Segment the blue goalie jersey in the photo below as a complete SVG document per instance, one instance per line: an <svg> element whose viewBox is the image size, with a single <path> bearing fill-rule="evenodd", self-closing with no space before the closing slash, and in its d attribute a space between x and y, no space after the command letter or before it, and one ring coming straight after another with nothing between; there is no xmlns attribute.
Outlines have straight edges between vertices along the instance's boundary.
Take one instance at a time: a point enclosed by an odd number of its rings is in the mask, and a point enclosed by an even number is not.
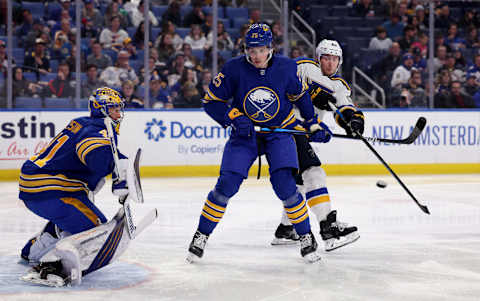
<svg viewBox="0 0 480 301"><path fill-rule="evenodd" d="M231 108L236 108L253 121L255 125L271 127L280 127L285 128L295 124L295 119L293 111L293 102L302 110L302 117L308 119L313 117L313 108L310 101L300 97L305 89L297 75L297 67L296 62L284 56L274 55L266 69L258 69L247 61L245 55L232 59L225 64L222 70L211 82L204 98L205 109L209 115L225 127L224 114L227 109L226 103L232 98ZM220 109L217 105L215 110L208 106L220 103L226 104Z"/></svg>
<svg viewBox="0 0 480 301"><path fill-rule="evenodd" d="M23 164L20 176L20 199L43 198L47 196L55 196L67 192L83 192L87 193L95 188L101 179L112 172L114 167L114 162L109 139L107 135L105 124L101 118L82 117L73 120L42 150ZM115 132L115 141L118 136Z"/></svg>

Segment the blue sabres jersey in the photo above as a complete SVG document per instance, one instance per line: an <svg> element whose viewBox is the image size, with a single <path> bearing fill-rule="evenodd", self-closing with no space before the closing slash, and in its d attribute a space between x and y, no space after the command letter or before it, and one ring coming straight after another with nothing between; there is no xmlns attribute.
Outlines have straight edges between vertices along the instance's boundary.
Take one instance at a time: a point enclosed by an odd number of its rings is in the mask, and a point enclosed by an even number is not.
<svg viewBox="0 0 480 301"><path fill-rule="evenodd" d="M238 57L230 60L225 64L222 70L211 82L204 98L204 102L207 113L219 123L224 125L223 115L218 112L213 113L206 108L213 103L225 103L224 114L227 109L226 103L232 98L231 107L236 108L252 120L255 125L271 127L287 127L295 122L292 103L299 99L305 89L297 75L297 65L293 60L283 56L274 55L266 69L258 69L246 60L245 56ZM313 115L313 105L307 115Z"/></svg>
<svg viewBox="0 0 480 301"><path fill-rule="evenodd" d="M30 199L33 193L45 198L46 194L54 196L67 192L77 192L93 190L101 179L112 172L114 167L114 161L111 149L110 143L103 120L99 118L83 117L73 120L42 150L23 164L20 176L20 199L27 194ZM115 141L117 137L115 132Z"/></svg>

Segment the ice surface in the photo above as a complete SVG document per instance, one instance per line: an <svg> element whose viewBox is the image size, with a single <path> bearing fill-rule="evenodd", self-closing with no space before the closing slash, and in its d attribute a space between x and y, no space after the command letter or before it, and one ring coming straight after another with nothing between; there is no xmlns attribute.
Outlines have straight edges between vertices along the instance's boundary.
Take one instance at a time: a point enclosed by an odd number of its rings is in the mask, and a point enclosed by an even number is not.
<svg viewBox="0 0 480 301"><path fill-rule="evenodd" d="M46 288L21 282L18 278L28 267L18 263L20 250L25 242L43 226L44 221L30 213L17 198L18 190L16 183L0 183L2 198L0 205L0 300L131 300L360 300L480 300L480 175L448 175L442 176L402 176L403 180L420 202L430 207L431 215L425 215L390 176L362 177L328 177L328 184L333 206L338 212L339 219L359 227L361 238L353 244L329 253L323 252L321 264L307 264L301 259L298 246L271 246L270 242L280 219L282 207L272 191L268 179L249 179L242 186L239 193L231 200L223 219L209 239L202 262L190 265L185 262L187 247L196 228L205 197L215 183L215 178L143 179L145 204L134 204L134 209L139 217L155 206L159 209L159 219L135 240L119 262L86 276L81 286L68 288ZM97 197L97 205L111 218L119 206L107 185ZM387 189L379 189L374 184L381 179L388 183ZM312 215L311 222L314 233L318 234L318 223Z"/></svg>

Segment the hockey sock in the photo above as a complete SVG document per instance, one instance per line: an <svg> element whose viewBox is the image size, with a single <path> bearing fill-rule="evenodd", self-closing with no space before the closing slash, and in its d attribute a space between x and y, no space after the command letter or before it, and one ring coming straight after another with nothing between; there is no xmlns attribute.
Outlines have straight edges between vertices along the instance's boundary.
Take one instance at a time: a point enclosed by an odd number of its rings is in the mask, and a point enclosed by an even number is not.
<svg viewBox="0 0 480 301"><path fill-rule="evenodd" d="M308 205L310 209L316 216L318 221L325 220L328 214L331 210L331 204L327 188L323 186L322 188L313 190L306 193L306 197Z"/></svg>
<svg viewBox="0 0 480 301"><path fill-rule="evenodd" d="M283 201L286 214L290 221L293 225L298 235L303 235L310 232L310 227L308 211L305 201L300 193L296 192L296 193L286 200Z"/></svg>
<svg viewBox="0 0 480 301"><path fill-rule="evenodd" d="M285 211L286 210L282 210L281 224L286 225L292 225L292 224Z"/></svg>
<svg viewBox="0 0 480 301"><path fill-rule="evenodd" d="M200 218L198 229L202 234L210 235L217 225L223 216L225 212L228 201L228 198L214 190L212 190L208 195L207 199L205 202Z"/></svg>

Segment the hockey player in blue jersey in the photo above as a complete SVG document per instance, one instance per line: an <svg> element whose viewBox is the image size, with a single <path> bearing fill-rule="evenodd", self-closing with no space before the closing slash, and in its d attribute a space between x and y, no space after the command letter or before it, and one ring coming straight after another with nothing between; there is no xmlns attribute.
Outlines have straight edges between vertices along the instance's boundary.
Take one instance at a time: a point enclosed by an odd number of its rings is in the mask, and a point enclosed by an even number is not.
<svg viewBox="0 0 480 301"><path fill-rule="evenodd" d="M347 121L348 125L334 112L335 121L351 136L352 134L351 128L361 133L364 131L364 114L354 106L350 98L350 88L344 79L336 74L342 63L342 49L336 40L322 40L316 50L317 60L302 58L297 59L299 76L304 83L309 86L309 93L319 119L321 120L327 111L332 111L327 102L334 103ZM300 172L297 183L302 184L306 196L307 204L316 217L320 224L320 233L325 245L325 250L330 251L351 243L359 238L357 228L338 221L336 215L336 211L331 209L331 202L326 183L326 174L322 167L319 159L305 137L306 136L295 136L299 160ZM295 243L299 238L284 211L281 222L276 231L272 245ZM319 131L315 142L329 142L331 137L326 133ZM326 75L330 80L325 80Z"/></svg>
<svg viewBox="0 0 480 301"><path fill-rule="evenodd" d="M29 240L21 252L21 257L30 263L37 264L23 280L48 285L62 285L71 281L61 260L49 261L43 257L55 247L58 242L70 236L98 227L107 222L106 218L93 202L93 194L99 191L105 182L105 176L112 174L112 193L120 197L129 194L125 179L114 172L114 160L111 147L111 141L107 134L105 119L109 119L116 130L113 139L117 141L118 130L123 117L124 102L120 94L115 90L105 87L96 90L89 99L90 117L83 117L72 120L45 148L25 162L21 169L19 185L19 197L29 210L48 221L43 230L33 238ZM88 266L76 272L86 274L108 263L115 254L118 243L112 248L108 258L104 258L102 265ZM119 154L118 172L126 173L128 162L125 156ZM119 212L116 217L119 223L117 227L120 235L123 229L121 221L123 212Z"/></svg>
<svg viewBox="0 0 480 301"><path fill-rule="evenodd" d="M298 125L293 110L294 102L306 120L312 120L314 114L312 104L309 98L299 98L303 91L303 86L297 75L297 67L294 61L286 57L273 55L272 42L272 33L267 24L252 24L245 35L246 55L229 60L212 81L203 100L206 113L224 127L232 126L232 134L225 146L218 180L213 190L209 192L201 213L198 227L189 246L188 262L192 262L202 257L207 240L223 216L229 200L238 190L243 180L247 178L250 167L259 155L265 154L270 167L270 180L275 193L282 201L288 217L300 238L301 256L310 263L320 259L316 251L317 245L314 235L311 233L307 207L301 194L297 191L294 174L298 166L295 143L291 135L283 133L255 133L254 125L283 128L292 128Z"/></svg>

